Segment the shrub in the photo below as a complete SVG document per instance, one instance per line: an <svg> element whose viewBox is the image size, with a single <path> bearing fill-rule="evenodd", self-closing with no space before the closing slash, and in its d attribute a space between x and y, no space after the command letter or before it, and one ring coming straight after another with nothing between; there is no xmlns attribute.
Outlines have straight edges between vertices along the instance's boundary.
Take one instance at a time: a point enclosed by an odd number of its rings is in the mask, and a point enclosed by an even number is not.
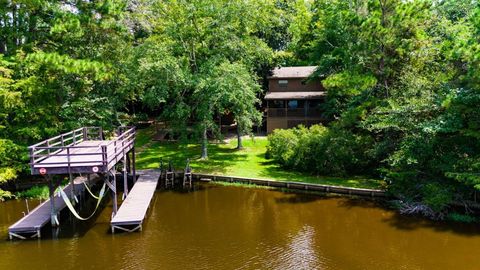
<svg viewBox="0 0 480 270"><path fill-rule="evenodd" d="M449 187L435 183L428 183L421 189L423 196L423 202L431 208L436 212L442 211L451 202L453 197L453 193Z"/></svg>
<svg viewBox="0 0 480 270"><path fill-rule="evenodd" d="M17 198L36 199L48 199L49 197L49 190L48 186L34 186L29 189L25 190L26 191L17 192L16 195Z"/></svg>
<svg viewBox="0 0 480 270"><path fill-rule="evenodd" d="M452 221L466 223L473 223L478 221L479 220L475 217L467 214L462 214L454 212L447 214L447 219Z"/></svg>
<svg viewBox="0 0 480 270"><path fill-rule="evenodd" d="M4 201L4 200L13 198L15 197L12 193L8 191L0 190L0 201Z"/></svg>
<svg viewBox="0 0 480 270"><path fill-rule="evenodd" d="M292 167L294 158L295 150L297 147L299 139L299 135L300 129L286 130L281 129L277 129L270 135L268 137L269 142L267 146L267 155L282 166L287 167Z"/></svg>
<svg viewBox="0 0 480 270"><path fill-rule="evenodd" d="M309 128L301 127L285 130L276 130L269 136L268 155L282 166L325 175L341 175L365 172L370 166L372 159L370 155L373 143L373 140L368 137L356 135L348 131L343 130L329 129L321 125L315 125Z"/></svg>

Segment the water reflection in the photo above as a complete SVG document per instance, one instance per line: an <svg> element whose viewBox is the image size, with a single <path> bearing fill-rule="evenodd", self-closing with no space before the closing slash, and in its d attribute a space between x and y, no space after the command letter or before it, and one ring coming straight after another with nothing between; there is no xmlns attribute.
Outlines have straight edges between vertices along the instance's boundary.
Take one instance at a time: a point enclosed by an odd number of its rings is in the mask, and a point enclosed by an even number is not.
<svg viewBox="0 0 480 270"><path fill-rule="evenodd" d="M90 223L74 222L69 224L68 215L62 224L59 240L46 239L35 241L0 241L0 269L41 269L56 268L60 265L65 269L288 269L480 269L480 261L472 250L480 250L480 225L438 224L415 218L407 218L381 207L376 202L338 197L329 197L306 194L285 193L272 190L202 185L193 192L163 191L156 194L142 233L110 235L109 230L111 206L107 201L102 211ZM25 207L21 201L11 201L0 205L0 226L5 240L8 226L18 219Z"/></svg>

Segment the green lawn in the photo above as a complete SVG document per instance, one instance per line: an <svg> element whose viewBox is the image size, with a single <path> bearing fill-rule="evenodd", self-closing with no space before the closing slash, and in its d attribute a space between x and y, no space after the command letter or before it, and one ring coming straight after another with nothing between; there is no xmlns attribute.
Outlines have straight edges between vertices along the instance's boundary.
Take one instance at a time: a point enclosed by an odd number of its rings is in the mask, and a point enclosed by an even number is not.
<svg viewBox="0 0 480 270"><path fill-rule="evenodd" d="M200 144L165 142L150 142L146 139L153 134L151 129L138 130L136 146L139 151L137 158L137 166L139 169L158 168L161 160L166 164L170 159L174 165L176 170L180 170L185 167L186 159L189 158L191 162L191 166L194 172L223 175L289 181L295 181L324 184L353 187L374 188L381 188L383 181L379 180L362 177L351 177L347 178L315 176L304 173L284 170L270 160L265 159L265 152L268 141L266 137L257 137L253 140L249 138L244 140L244 150L236 150L236 140L226 143L210 143L208 148L209 160L200 160Z"/></svg>

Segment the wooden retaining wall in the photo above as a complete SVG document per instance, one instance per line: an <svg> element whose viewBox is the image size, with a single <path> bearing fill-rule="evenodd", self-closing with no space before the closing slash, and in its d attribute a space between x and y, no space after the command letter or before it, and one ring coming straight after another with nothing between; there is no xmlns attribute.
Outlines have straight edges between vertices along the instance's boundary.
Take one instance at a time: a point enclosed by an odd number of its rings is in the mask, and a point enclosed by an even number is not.
<svg viewBox="0 0 480 270"><path fill-rule="evenodd" d="M209 179L212 181L233 182L239 183L260 185L263 186L269 186L279 188L283 188L299 190L304 190L319 191L328 193L343 194L362 196L377 197L387 197L385 190L359 188L347 187L333 186L329 185L315 184L301 182L283 181L279 181L263 179L249 178L228 176L224 176L207 174L193 173L192 175L194 179L198 181L202 179Z"/></svg>

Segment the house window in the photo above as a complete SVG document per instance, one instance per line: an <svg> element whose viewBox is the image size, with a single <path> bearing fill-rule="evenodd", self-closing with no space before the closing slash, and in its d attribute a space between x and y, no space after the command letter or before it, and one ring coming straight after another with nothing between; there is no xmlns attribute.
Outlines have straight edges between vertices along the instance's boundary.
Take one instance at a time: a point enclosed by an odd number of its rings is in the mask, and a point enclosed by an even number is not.
<svg viewBox="0 0 480 270"><path fill-rule="evenodd" d="M306 103L302 100L289 100L287 104L287 107L290 109L304 108L304 103Z"/></svg>
<svg viewBox="0 0 480 270"><path fill-rule="evenodd" d="M283 100L270 100L268 105L270 109L271 108L285 108L285 104Z"/></svg>
<svg viewBox="0 0 480 270"><path fill-rule="evenodd" d="M288 80L280 80L278 81L279 87L287 87L288 83Z"/></svg>

